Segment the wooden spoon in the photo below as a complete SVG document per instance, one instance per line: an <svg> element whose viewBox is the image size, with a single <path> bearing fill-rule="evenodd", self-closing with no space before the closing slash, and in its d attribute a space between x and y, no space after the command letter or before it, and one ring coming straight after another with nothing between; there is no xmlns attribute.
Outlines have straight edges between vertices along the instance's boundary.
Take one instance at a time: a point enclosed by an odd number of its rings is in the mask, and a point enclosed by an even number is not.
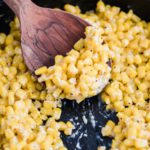
<svg viewBox="0 0 150 150"><path fill-rule="evenodd" d="M53 9L43 8L36 5L30 0L4 0L4 1L14 12L18 17L20 21L21 27L21 41L22 51L23 57L28 68L33 74L36 69L37 69L42 66L49 66L54 64L54 57L59 54L64 55L70 50L71 50L75 42L84 36L85 27L89 25L90 24L78 17L68 13L64 11Z"/></svg>

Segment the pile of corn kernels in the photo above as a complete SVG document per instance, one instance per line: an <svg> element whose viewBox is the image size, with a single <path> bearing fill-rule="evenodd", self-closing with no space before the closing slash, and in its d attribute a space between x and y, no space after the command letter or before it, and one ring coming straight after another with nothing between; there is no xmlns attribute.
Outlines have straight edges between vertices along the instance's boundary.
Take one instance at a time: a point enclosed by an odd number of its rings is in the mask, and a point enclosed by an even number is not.
<svg viewBox="0 0 150 150"><path fill-rule="evenodd" d="M110 76L108 72L111 72L111 80L101 95L107 105L107 109L114 109L117 113L119 121L116 125L111 119L102 129L103 136L108 136L113 137L111 149L114 150L135 150L148 150L150 146L150 105L149 101L150 97L150 24L143 21L130 11L127 13L120 11L120 8L106 5L101 1L97 3L96 13L91 11L84 14L81 13L79 8L71 5L65 5L65 10L78 16L90 22L93 26L86 29L86 39L81 39L74 45L74 49L70 51L66 57L57 56L55 60L55 67L49 68L43 67L36 71L36 74L41 75L39 82L45 81L46 88L36 81L27 70L22 57L20 49L20 39L19 24L16 18L11 24L11 29L10 34L6 36L3 32L0 35L0 108L0 149L11 150L27 149L34 150L48 149L57 150L66 150L60 137L60 131L63 131L67 135L71 134L73 126L69 121L67 123L56 121L60 118L61 110L58 106L56 99L61 99L65 97L69 99L75 99L79 102L85 98L98 93L94 90L102 85L94 85L93 91L90 77L89 76L93 77L92 82L97 80L104 72L104 77L108 76L106 84ZM106 64L109 58L113 61L111 70ZM99 149L106 149L102 145ZM85 65L91 68L85 69ZM101 59L100 63L96 61ZM64 85L69 87L65 89ZM97 56L94 54L101 54ZM45 125L42 124L46 121ZM101 64L97 66L95 64Z"/></svg>
<svg viewBox="0 0 150 150"><path fill-rule="evenodd" d="M107 86L101 95L103 100L107 103L107 109L114 109L117 113L119 121L117 125L111 120L107 122L105 127L103 127L101 132L103 136L109 136L114 138L112 142L111 150L125 150L129 149L132 150L136 149L141 150L148 150L150 147L150 88L150 23L143 21L132 12L131 10L127 13L123 12L117 7L106 5L100 0L97 4L96 12L89 12L85 14L81 14L79 8L68 5L65 6L66 10L81 17L85 19L95 26L103 30L101 35L101 39L103 39L109 48L111 55L112 63L111 78L111 82ZM102 145L99 149L106 149Z"/></svg>
<svg viewBox="0 0 150 150"><path fill-rule="evenodd" d="M19 23L16 17L15 20L10 24L11 30L9 35L5 35L4 33L0 33L0 140L0 149L9 150L66 150L66 149L60 137L60 131L63 131L66 135L70 135L74 127L70 121L66 123L57 121L60 117L61 113L61 109L57 107L57 102L52 99L46 99L46 92L43 86L36 81L30 74L25 66L21 52L20 44L20 40ZM43 122L47 122L44 125Z"/></svg>
<svg viewBox="0 0 150 150"><path fill-rule="evenodd" d="M68 56L57 55L55 58L55 65L48 68L47 67L43 67L39 69L35 72L37 76L38 75L41 75L38 81L41 82L45 81L46 85L47 92L51 95L53 95L52 99L61 99L66 98L72 100L76 100L78 103L84 100L85 98L94 96L101 92L108 83L110 78L110 74L111 68L108 64L109 62L110 52L109 48L105 42L101 37L102 32L103 34L103 29L90 26L92 27L87 27L85 33L86 37L85 39L81 39L74 45L74 49L71 50L67 55Z"/></svg>

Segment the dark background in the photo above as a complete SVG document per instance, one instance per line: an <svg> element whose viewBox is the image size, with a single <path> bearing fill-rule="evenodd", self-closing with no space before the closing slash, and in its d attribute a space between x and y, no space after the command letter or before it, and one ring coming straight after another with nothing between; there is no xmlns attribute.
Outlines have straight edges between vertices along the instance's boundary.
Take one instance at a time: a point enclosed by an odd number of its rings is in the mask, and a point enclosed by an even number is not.
<svg viewBox="0 0 150 150"><path fill-rule="evenodd" d="M69 150L96 150L99 145L103 145L107 147L107 149L110 149L111 143L112 138L104 138L100 133L101 128L102 128L109 119L114 120L117 124L117 120L116 113L113 111L106 111L105 108L105 104L101 101L100 96L95 96L77 105L75 101L69 101L63 100L61 120L65 121L69 120L73 122L75 126L75 131L74 129L73 134L75 136L64 136L64 134L61 135L64 142L64 143ZM139 16L143 19L147 21L150 21L150 0L103 0L108 4L109 4L121 7L122 10L127 11L131 9ZM35 3L41 6L46 7L52 7L50 8L56 7L63 8L64 4L68 3L76 5L79 5L83 12L90 10L95 9L96 4L97 0L34 0ZM14 15L8 7L4 4L2 0L0 0L0 32L10 33L9 32L9 22L13 19ZM88 122L87 124L84 124L83 117L84 116L87 118ZM95 120L95 126L91 120Z"/></svg>

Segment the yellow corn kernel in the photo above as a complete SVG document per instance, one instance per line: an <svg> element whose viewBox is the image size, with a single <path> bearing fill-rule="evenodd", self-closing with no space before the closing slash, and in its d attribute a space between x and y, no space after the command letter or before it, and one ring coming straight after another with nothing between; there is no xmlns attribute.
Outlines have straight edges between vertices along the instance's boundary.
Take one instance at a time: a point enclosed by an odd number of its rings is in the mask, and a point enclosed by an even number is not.
<svg viewBox="0 0 150 150"><path fill-rule="evenodd" d="M14 92L12 91L11 90L8 94L8 101L9 105L13 105L14 103Z"/></svg>
<svg viewBox="0 0 150 150"><path fill-rule="evenodd" d="M118 134L122 132L121 126L118 125L114 127L114 133L117 134Z"/></svg>
<svg viewBox="0 0 150 150"><path fill-rule="evenodd" d="M142 62L141 56L140 55L136 55L134 58L134 62L137 64L141 64Z"/></svg>
<svg viewBox="0 0 150 150"><path fill-rule="evenodd" d="M150 62L145 65L147 71L150 71Z"/></svg>
<svg viewBox="0 0 150 150"><path fill-rule="evenodd" d="M5 114L6 108L5 110L5 106L0 104L0 115L1 115Z"/></svg>
<svg viewBox="0 0 150 150"><path fill-rule="evenodd" d="M134 81L137 86L141 84L141 82L139 78L138 77L134 79Z"/></svg>
<svg viewBox="0 0 150 150"><path fill-rule="evenodd" d="M145 80L150 81L150 71L148 71L145 77Z"/></svg>
<svg viewBox="0 0 150 150"><path fill-rule="evenodd" d="M42 118L41 120L41 117L37 117L35 120L35 121L38 127L39 126L43 124Z"/></svg>
<svg viewBox="0 0 150 150"><path fill-rule="evenodd" d="M13 82L15 83L12 83L11 89L15 92L21 88L21 85L17 82Z"/></svg>
<svg viewBox="0 0 150 150"><path fill-rule="evenodd" d="M120 112L121 111L123 111L124 107L123 101L116 101L115 103L114 101L114 106L116 110Z"/></svg>
<svg viewBox="0 0 150 150"><path fill-rule="evenodd" d="M49 128L48 130L47 128L47 133L53 137L55 139L57 137L58 137L59 132L56 131L59 131L55 128Z"/></svg>
<svg viewBox="0 0 150 150"><path fill-rule="evenodd" d="M19 20L16 16L14 20L16 28L19 28L20 25Z"/></svg>
<svg viewBox="0 0 150 150"><path fill-rule="evenodd" d="M46 100L50 101L54 101L55 100L53 96L51 95L53 94L48 93L46 96ZM43 100L44 100L44 99L43 98Z"/></svg>
<svg viewBox="0 0 150 150"><path fill-rule="evenodd" d="M53 96L56 100L58 98L62 91L61 89L57 88L53 93Z"/></svg>
<svg viewBox="0 0 150 150"><path fill-rule="evenodd" d="M125 146L130 147L134 146L134 141L131 139L128 139L124 140L124 142Z"/></svg>
<svg viewBox="0 0 150 150"><path fill-rule="evenodd" d="M99 12L105 12L105 4L101 1L100 0L97 4L96 10Z"/></svg>
<svg viewBox="0 0 150 150"><path fill-rule="evenodd" d="M110 104L110 98L107 94L103 93L102 94L102 98L106 104Z"/></svg>
<svg viewBox="0 0 150 150"><path fill-rule="evenodd" d="M63 80L61 84L63 84L63 81L64 83L67 79L67 77L66 73L62 73L62 80Z"/></svg>
<svg viewBox="0 0 150 150"><path fill-rule="evenodd" d="M79 60L77 63L77 67L80 72L81 72L84 66L84 64L82 60Z"/></svg>
<svg viewBox="0 0 150 150"><path fill-rule="evenodd" d="M40 98L41 100L45 100L46 98L46 91L42 91L40 94Z"/></svg>
<svg viewBox="0 0 150 150"><path fill-rule="evenodd" d="M145 139L135 139L135 147L138 148L147 148L148 146L148 141Z"/></svg>
<svg viewBox="0 0 150 150"><path fill-rule="evenodd" d="M36 76L37 75L40 75L47 72L47 68L48 67L44 66L40 68L35 71Z"/></svg>
<svg viewBox="0 0 150 150"><path fill-rule="evenodd" d="M144 66L139 66L137 71L138 73L138 77L140 78L144 78L146 74L146 67Z"/></svg>
<svg viewBox="0 0 150 150"><path fill-rule="evenodd" d="M150 112L148 112L146 116L146 121L149 122L150 122Z"/></svg>
<svg viewBox="0 0 150 150"><path fill-rule="evenodd" d="M64 7L64 8L67 12L75 14L79 14L80 12L80 10L78 6L73 6L69 4L66 4Z"/></svg>
<svg viewBox="0 0 150 150"><path fill-rule="evenodd" d="M21 99L25 99L27 96L27 94L25 90L19 89L16 91L16 96Z"/></svg>
<svg viewBox="0 0 150 150"><path fill-rule="evenodd" d="M11 74L16 75L17 73L17 69L15 67L11 66L10 69Z"/></svg>
<svg viewBox="0 0 150 150"><path fill-rule="evenodd" d="M12 35L10 34L6 37L5 44L8 45L9 45L13 43L14 39Z"/></svg>
<svg viewBox="0 0 150 150"><path fill-rule="evenodd" d="M67 148L63 147L61 147L57 150L67 150Z"/></svg>
<svg viewBox="0 0 150 150"><path fill-rule="evenodd" d="M27 149L32 150L36 149L40 149L40 145L36 142L31 142L31 143L27 145Z"/></svg>
<svg viewBox="0 0 150 150"><path fill-rule="evenodd" d="M36 100L34 103L34 104L37 109L42 107L40 106L42 105L39 101Z"/></svg>
<svg viewBox="0 0 150 150"><path fill-rule="evenodd" d="M64 62L68 64L73 63L73 65L76 61L76 57L68 55L69 56L64 57Z"/></svg>
<svg viewBox="0 0 150 150"><path fill-rule="evenodd" d="M150 40L146 39L142 40L144 39L140 40L140 46L143 48L148 48L150 41Z"/></svg>
<svg viewBox="0 0 150 150"><path fill-rule="evenodd" d="M62 82L61 78L58 76L54 76L52 79L53 83L52 85L52 83L49 83L49 88L52 88L54 85L53 84L57 85L56 86L60 87ZM51 84L51 87L50 86Z"/></svg>
<svg viewBox="0 0 150 150"><path fill-rule="evenodd" d="M43 107L47 109L51 109L51 108L55 107L55 102L54 102L50 100L45 100L43 103Z"/></svg>
<svg viewBox="0 0 150 150"><path fill-rule="evenodd" d="M53 112L53 116L56 120L60 119L61 113L61 109L60 108L56 108L52 111L55 111Z"/></svg>
<svg viewBox="0 0 150 150"><path fill-rule="evenodd" d="M79 83L79 87L82 92L86 92L88 89L87 85L85 84L86 83L82 81Z"/></svg>
<svg viewBox="0 0 150 150"><path fill-rule="evenodd" d="M14 132L10 129L6 129L5 132L5 137L8 139L10 139L14 137Z"/></svg>
<svg viewBox="0 0 150 150"><path fill-rule="evenodd" d="M61 77L60 76L62 73L62 67L60 66L55 66L54 70L55 72L54 71L55 76Z"/></svg>
<svg viewBox="0 0 150 150"><path fill-rule="evenodd" d="M0 65L4 67L6 66L6 62L5 59L3 59L0 61Z"/></svg>
<svg viewBox="0 0 150 150"><path fill-rule="evenodd" d="M47 150L45 149L50 149L53 142L53 138L49 135L45 137L44 142L42 142L40 146L41 148Z"/></svg>
<svg viewBox="0 0 150 150"><path fill-rule="evenodd" d="M9 55L11 55L9 56L13 55L13 45L7 45L5 48L5 52ZM11 61L12 61L12 60L11 59Z"/></svg>
<svg viewBox="0 0 150 150"><path fill-rule="evenodd" d="M26 107L24 101L20 100L18 101L16 101L14 105L14 107L16 110L20 110L21 111L25 110Z"/></svg>
<svg viewBox="0 0 150 150"><path fill-rule="evenodd" d="M127 74L128 73L123 72L122 71L121 76L122 81L124 84L129 82L130 80Z"/></svg>
<svg viewBox="0 0 150 150"><path fill-rule="evenodd" d="M114 101L121 100L123 95L122 91L118 89L112 88L107 91L108 92L109 92L110 97L111 95L111 100Z"/></svg>
<svg viewBox="0 0 150 150"><path fill-rule="evenodd" d="M1 81L5 84L8 82L6 77L4 75L2 78L1 76Z"/></svg>
<svg viewBox="0 0 150 150"><path fill-rule="evenodd" d="M76 75L78 72L78 70L75 65L71 64L69 65L67 71L68 69L68 74L72 76L72 75Z"/></svg>
<svg viewBox="0 0 150 150"><path fill-rule="evenodd" d="M136 70L130 67L127 68L127 73L130 78L135 78L137 74Z"/></svg>
<svg viewBox="0 0 150 150"><path fill-rule="evenodd" d="M4 98L6 98L8 95L8 90L3 86L1 87L0 88L0 95Z"/></svg>
<svg viewBox="0 0 150 150"><path fill-rule="evenodd" d="M64 134L67 135L71 135L72 131L73 130L68 128L64 130Z"/></svg>
<svg viewBox="0 0 150 150"><path fill-rule="evenodd" d="M126 145L123 143L122 142L119 146L120 149L122 150L126 150Z"/></svg>
<svg viewBox="0 0 150 150"><path fill-rule="evenodd" d="M91 51L86 51L83 53L82 54L80 57L81 61L83 58L83 60L87 58L92 58L92 54L93 55Z"/></svg>
<svg viewBox="0 0 150 150"><path fill-rule="evenodd" d="M18 77L18 82L23 86L25 86L27 84L28 80L26 76L24 75L22 75Z"/></svg>
<svg viewBox="0 0 150 150"><path fill-rule="evenodd" d="M74 48L77 50L81 50L83 48L84 44L84 40L81 38L80 40L75 43Z"/></svg>
<svg viewBox="0 0 150 150"><path fill-rule="evenodd" d="M55 149L58 148L58 149L63 146L63 143L61 139L60 138L56 141L54 141Z"/></svg>
<svg viewBox="0 0 150 150"><path fill-rule="evenodd" d="M67 94L71 94L72 93L73 94L75 90L75 87L73 85L69 85L69 84L64 87L64 92Z"/></svg>
<svg viewBox="0 0 150 150"><path fill-rule="evenodd" d="M30 79L27 85L27 88L31 90L35 91L36 87L35 89L34 81L33 83ZM19 83L19 85L20 85L20 84Z"/></svg>
<svg viewBox="0 0 150 150"><path fill-rule="evenodd" d="M25 64L21 63L19 65L19 69L21 72L25 72L26 70L27 69Z"/></svg>
<svg viewBox="0 0 150 150"><path fill-rule="evenodd" d="M13 107L9 106L5 108L7 109L6 110L7 114L11 116L12 115L14 115L14 111Z"/></svg>
<svg viewBox="0 0 150 150"><path fill-rule="evenodd" d="M112 137L113 136L112 127L106 124L105 127L102 128L101 132L103 136L111 136Z"/></svg>
<svg viewBox="0 0 150 150"><path fill-rule="evenodd" d="M62 69L64 72L64 74L67 70L67 65L64 60L63 63L61 65Z"/></svg>
<svg viewBox="0 0 150 150"><path fill-rule="evenodd" d="M113 129L115 127L115 123L113 121L109 120L106 125L107 126L108 126Z"/></svg>
<svg viewBox="0 0 150 150"><path fill-rule="evenodd" d="M86 58L83 62L86 67L86 65L89 66L93 65L93 62L91 58Z"/></svg>
<svg viewBox="0 0 150 150"><path fill-rule="evenodd" d="M36 85L36 89L40 91L44 88L43 87L42 84L37 83Z"/></svg>
<svg viewBox="0 0 150 150"><path fill-rule="evenodd" d="M148 82L144 82L142 83L138 86L141 91L146 91L149 86L149 83Z"/></svg>
<svg viewBox="0 0 150 150"><path fill-rule="evenodd" d="M53 86L53 82L52 84L51 80L47 80L45 81L47 89L51 88ZM54 83L55 83L55 82L54 81Z"/></svg>
<svg viewBox="0 0 150 150"><path fill-rule="evenodd" d="M144 51L144 56L148 58L150 58L150 49Z"/></svg>
<svg viewBox="0 0 150 150"><path fill-rule="evenodd" d="M63 60L63 56L61 55L56 55L55 58L55 64L60 64Z"/></svg>
<svg viewBox="0 0 150 150"><path fill-rule="evenodd" d="M21 35L20 31L17 31L17 30L12 33L12 34L15 40L20 41ZM16 42L15 44L17 44Z"/></svg>
<svg viewBox="0 0 150 150"><path fill-rule="evenodd" d="M60 131L64 131L67 127L65 123L63 122L59 122L60 128L59 129Z"/></svg>
<svg viewBox="0 0 150 150"><path fill-rule="evenodd" d="M114 148L118 147L118 142L115 141L117 140L112 140L112 144L111 147Z"/></svg>
<svg viewBox="0 0 150 150"><path fill-rule="evenodd" d="M127 94L131 94L135 92L135 87L134 87L130 84L128 84L125 90L127 93Z"/></svg>
<svg viewBox="0 0 150 150"><path fill-rule="evenodd" d="M132 105L132 98L128 96L125 96L124 98L124 102L125 106L129 106Z"/></svg>
<svg viewBox="0 0 150 150"><path fill-rule="evenodd" d="M135 139L137 136L137 131L136 127L132 126L129 128L128 127L127 133L127 137L130 139Z"/></svg>
<svg viewBox="0 0 150 150"><path fill-rule="evenodd" d="M43 117L45 117L45 115L48 116L53 114L52 108L49 109L45 108L42 107L40 111L42 113ZM43 118L43 119L44 119L44 118Z"/></svg>
<svg viewBox="0 0 150 150"><path fill-rule="evenodd" d="M40 99L40 93L39 92L35 92L31 93L33 92L29 93L29 95L31 99L35 99L40 100L38 99L42 100L44 99Z"/></svg>
<svg viewBox="0 0 150 150"><path fill-rule="evenodd" d="M69 121L68 120L66 124L68 128L73 129L74 129L74 125Z"/></svg>
<svg viewBox="0 0 150 150"><path fill-rule="evenodd" d="M79 52L73 49L69 52L70 57L71 56L75 56L74 57L78 58L80 54Z"/></svg>
<svg viewBox="0 0 150 150"><path fill-rule="evenodd" d="M0 34L0 45L4 44L5 43L6 35L7 34L1 33Z"/></svg>
<svg viewBox="0 0 150 150"><path fill-rule="evenodd" d="M100 146L100 148L99 146L97 150L106 150L106 147L104 146Z"/></svg>

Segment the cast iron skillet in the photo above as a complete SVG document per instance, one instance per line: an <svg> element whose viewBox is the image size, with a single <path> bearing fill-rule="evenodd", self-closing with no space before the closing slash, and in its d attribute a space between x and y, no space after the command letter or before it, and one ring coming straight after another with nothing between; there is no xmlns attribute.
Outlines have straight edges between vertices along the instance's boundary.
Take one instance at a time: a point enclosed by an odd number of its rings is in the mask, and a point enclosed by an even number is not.
<svg viewBox="0 0 150 150"><path fill-rule="evenodd" d="M62 132L61 136L66 147L70 150L96 150L99 145L108 147L106 149L110 149L112 139L110 138L102 137L101 133L100 132L101 128L105 125L108 120L112 120L116 122L117 125L118 120L114 111L106 111L105 106L105 104L101 101L100 96L96 96L91 98L90 98L79 104L78 104L74 101L69 101L63 100L62 109L62 115L60 120L64 121L68 121L69 120L73 122L75 126L75 130L74 128L73 133L71 136L65 136ZM117 6L121 7L122 10L127 11L130 9L134 9L132 10L143 19L147 21L150 21L150 0L104 0L106 3ZM34 2L41 6L48 7L56 7L63 8L64 3L70 3L75 5L79 5L82 9L82 11L85 11L94 9L96 5L97 0L54 0L34 0ZM0 32L4 32L9 33L9 22L13 19L14 15L13 14L8 7L4 4L2 0L0 0ZM83 122L83 117L87 119L87 123L86 125L84 120Z"/></svg>

